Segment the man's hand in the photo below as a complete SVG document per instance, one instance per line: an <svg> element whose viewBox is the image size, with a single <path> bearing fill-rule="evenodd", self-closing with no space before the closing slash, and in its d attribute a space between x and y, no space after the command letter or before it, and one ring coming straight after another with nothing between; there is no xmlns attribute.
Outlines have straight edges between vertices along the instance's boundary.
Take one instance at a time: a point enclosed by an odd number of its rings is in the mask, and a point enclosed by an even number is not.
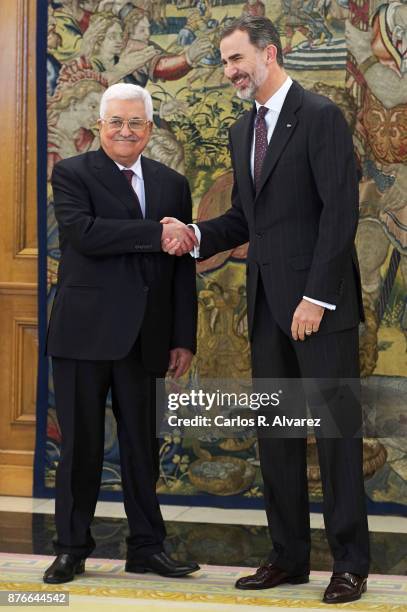
<svg viewBox="0 0 407 612"><path fill-rule="evenodd" d="M170 359L169 366L168 370L171 376L176 379L186 373L190 366L193 357L193 353L189 349L181 348L175 348L170 351Z"/></svg>
<svg viewBox="0 0 407 612"><path fill-rule="evenodd" d="M305 337L310 335L318 331L325 309L324 307L312 303L307 300L302 299L294 313L291 327L292 339L304 341Z"/></svg>
<svg viewBox="0 0 407 612"><path fill-rule="evenodd" d="M181 256L193 250L195 246L198 246L198 242L194 230L175 218L171 217L165 217L160 221L163 225L163 230L161 240L161 246L163 251L173 255Z"/></svg>

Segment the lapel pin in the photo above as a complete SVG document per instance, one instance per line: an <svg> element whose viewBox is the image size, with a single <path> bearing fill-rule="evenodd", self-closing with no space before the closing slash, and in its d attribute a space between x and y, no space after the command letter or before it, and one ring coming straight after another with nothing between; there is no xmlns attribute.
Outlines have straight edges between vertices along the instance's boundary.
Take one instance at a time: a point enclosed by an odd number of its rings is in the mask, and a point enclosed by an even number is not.
<svg viewBox="0 0 407 612"><path fill-rule="evenodd" d="M291 128L292 126L291 122L290 124L289 122L286 126L286 127Z"/></svg>

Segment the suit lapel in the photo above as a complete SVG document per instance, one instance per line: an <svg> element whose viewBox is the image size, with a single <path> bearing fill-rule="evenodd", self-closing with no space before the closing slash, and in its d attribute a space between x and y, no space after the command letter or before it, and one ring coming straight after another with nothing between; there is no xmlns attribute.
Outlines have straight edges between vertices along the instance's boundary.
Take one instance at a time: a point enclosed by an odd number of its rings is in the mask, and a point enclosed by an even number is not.
<svg viewBox="0 0 407 612"><path fill-rule="evenodd" d="M146 209L146 218L159 221L162 217L159 206L161 191L161 184L157 177L158 170L158 166L149 159L142 156L141 161L144 182Z"/></svg>
<svg viewBox="0 0 407 612"><path fill-rule="evenodd" d="M127 182L126 178L122 175L119 169L112 159L108 157L101 147L94 155L93 170L98 179L126 208L132 218L142 218L141 211L136 203L133 190Z"/></svg>
<svg viewBox="0 0 407 612"><path fill-rule="evenodd" d="M253 106L252 110L247 113L236 129L232 144L235 154L236 179L239 185L239 191L243 202L253 203L255 196L253 182L251 175L250 162L251 148L252 144L254 120L256 115L255 106Z"/></svg>
<svg viewBox="0 0 407 612"><path fill-rule="evenodd" d="M303 89L295 80L289 90L286 97L268 147L264 161L261 174L259 187L255 197L256 202L266 182L270 176L277 162L294 132L298 122L296 111L301 105Z"/></svg>

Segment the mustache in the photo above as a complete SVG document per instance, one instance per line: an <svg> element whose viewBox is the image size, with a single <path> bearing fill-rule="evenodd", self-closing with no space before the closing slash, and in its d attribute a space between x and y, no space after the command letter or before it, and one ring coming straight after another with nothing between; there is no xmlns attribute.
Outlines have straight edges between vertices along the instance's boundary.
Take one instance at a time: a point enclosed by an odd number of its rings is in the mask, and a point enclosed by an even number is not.
<svg viewBox="0 0 407 612"><path fill-rule="evenodd" d="M140 139L136 137L122 137L118 136L113 138L114 141L122 141L139 142Z"/></svg>
<svg viewBox="0 0 407 612"><path fill-rule="evenodd" d="M236 75L231 79L232 83L234 83L240 79L243 78L248 78L250 79L249 75L246 73L239 73Z"/></svg>

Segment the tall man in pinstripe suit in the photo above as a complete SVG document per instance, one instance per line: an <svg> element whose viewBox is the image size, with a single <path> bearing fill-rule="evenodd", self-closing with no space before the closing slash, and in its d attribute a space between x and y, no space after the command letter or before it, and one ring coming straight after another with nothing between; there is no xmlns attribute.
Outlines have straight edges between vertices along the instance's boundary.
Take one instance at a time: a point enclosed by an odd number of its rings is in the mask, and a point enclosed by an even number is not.
<svg viewBox="0 0 407 612"><path fill-rule="evenodd" d="M223 31L220 47L225 74L232 82L240 99L255 99L252 110L244 114L230 129L230 147L235 179L230 210L218 218L197 224L194 229L200 241L199 256L204 258L250 241L247 263L248 320L252 351L252 369L254 378L359 378L358 325L363 316L359 271L354 241L358 217L358 181L351 135L341 111L328 99L305 90L284 72L281 42L273 24L264 17L243 17ZM310 533L306 465L306 440L301 438L259 440L261 466L264 483L266 508L273 545L268 562L253 575L239 579L236 586L242 589L272 588L282 583L308 583L310 546ZM332 577L324 595L325 603L339 603L359 599L366 588L369 560L369 543L362 470L362 439L353 437L335 438L317 438L324 497L324 517L328 540L334 560ZM166 245L169 252L178 255L184 251L174 241ZM360 405L356 399L352 407L356 421L360 420ZM163 223L176 223L176 219L166 218Z"/></svg>

